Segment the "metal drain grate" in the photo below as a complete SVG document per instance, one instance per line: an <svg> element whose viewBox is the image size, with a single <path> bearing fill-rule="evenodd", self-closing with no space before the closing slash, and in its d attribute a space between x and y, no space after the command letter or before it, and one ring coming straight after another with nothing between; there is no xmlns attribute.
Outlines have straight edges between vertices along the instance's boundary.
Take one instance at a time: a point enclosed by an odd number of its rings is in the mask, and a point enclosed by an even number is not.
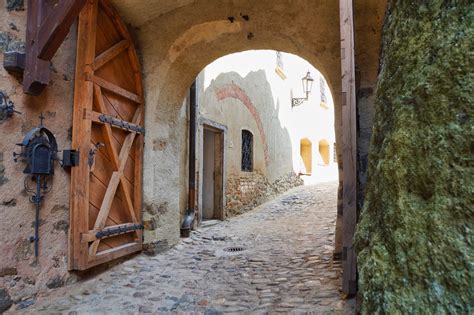
<svg viewBox="0 0 474 315"><path fill-rule="evenodd" d="M222 249L226 252L238 252L243 251L246 249L243 247L236 246L234 247L230 247Z"/></svg>

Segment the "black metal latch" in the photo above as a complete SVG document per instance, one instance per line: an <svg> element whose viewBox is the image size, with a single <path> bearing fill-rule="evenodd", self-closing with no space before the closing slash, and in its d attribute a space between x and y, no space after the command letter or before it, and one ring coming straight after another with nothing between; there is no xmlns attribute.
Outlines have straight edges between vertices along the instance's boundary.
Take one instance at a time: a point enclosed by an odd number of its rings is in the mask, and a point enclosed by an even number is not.
<svg viewBox="0 0 474 315"><path fill-rule="evenodd" d="M74 167L79 165L79 159L80 155L78 150L69 149L71 150L64 150L63 153L62 167L67 168Z"/></svg>

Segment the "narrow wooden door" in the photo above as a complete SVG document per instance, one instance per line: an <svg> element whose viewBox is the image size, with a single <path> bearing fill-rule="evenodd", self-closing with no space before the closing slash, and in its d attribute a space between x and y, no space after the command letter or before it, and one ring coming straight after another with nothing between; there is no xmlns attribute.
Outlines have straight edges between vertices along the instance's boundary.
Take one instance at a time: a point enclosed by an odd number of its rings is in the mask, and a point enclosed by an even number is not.
<svg viewBox="0 0 474 315"><path fill-rule="evenodd" d="M131 37L126 27L108 0L93 0L86 4L79 17L77 47L72 147L79 151L79 165L72 168L71 179L71 201L69 261L69 268L73 270L83 270L142 249L141 193L143 142L143 120L144 105L139 63Z"/></svg>

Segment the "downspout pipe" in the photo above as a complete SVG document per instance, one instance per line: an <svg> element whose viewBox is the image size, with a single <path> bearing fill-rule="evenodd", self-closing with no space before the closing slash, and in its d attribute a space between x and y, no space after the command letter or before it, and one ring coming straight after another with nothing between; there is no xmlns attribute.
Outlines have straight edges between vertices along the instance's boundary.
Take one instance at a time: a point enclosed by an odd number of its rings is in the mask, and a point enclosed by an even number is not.
<svg viewBox="0 0 474 315"><path fill-rule="evenodd" d="M194 81L190 89L190 108L189 131L189 173L188 204L188 208L184 219L181 226L181 237L189 237L195 218L195 213L196 211L195 206L196 184L195 159L196 161L196 116L197 100L196 81Z"/></svg>

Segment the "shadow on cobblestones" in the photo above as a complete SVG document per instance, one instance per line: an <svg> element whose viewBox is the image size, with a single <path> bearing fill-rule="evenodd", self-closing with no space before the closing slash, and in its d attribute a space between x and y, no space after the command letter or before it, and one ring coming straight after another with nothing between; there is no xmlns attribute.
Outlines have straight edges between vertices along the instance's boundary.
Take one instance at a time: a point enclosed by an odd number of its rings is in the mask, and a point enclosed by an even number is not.
<svg viewBox="0 0 474 315"><path fill-rule="evenodd" d="M193 232L190 238L184 239L170 251L151 258L140 255L90 280L67 287L40 301L28 313L62 313L66 314L101 313L219 314L228 313L261 314L272 313L313 314L348 314L354 312L354 300L345 301L340 298L341 264L332 260L336 211L337 183L326 183L315 186L298 187L267 203L241 216ZM243 247L242 251L225 251L230 247Z"/></svg>

